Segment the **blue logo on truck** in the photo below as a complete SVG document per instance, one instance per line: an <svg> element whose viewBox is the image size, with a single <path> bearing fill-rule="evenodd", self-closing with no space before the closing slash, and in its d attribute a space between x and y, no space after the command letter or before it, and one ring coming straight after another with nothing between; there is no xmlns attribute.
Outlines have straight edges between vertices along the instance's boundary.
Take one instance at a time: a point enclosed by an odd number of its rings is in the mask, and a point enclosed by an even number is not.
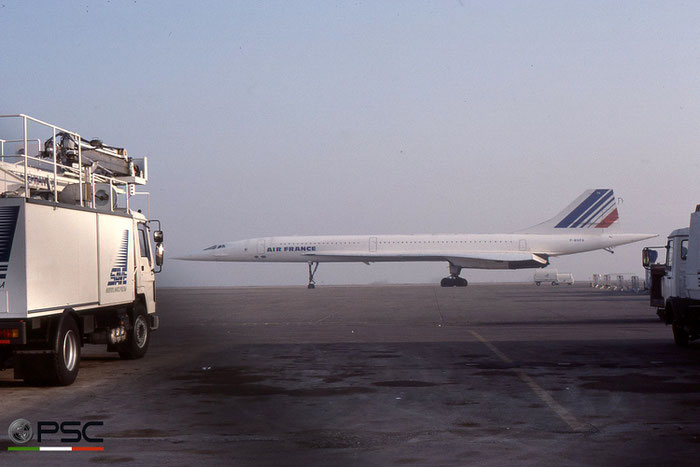
<svg viewBox="0 0 700 467"><path fill-rule="evenodd" d="M0 208L0 288L4 288L10 257L19 210L19 206L4 206Z"/></svg>
<svg viewBox="0 0 700 467"><path fill-rule="evenodd" d="M110 273L110 279L107 285L110 286L125 286L127 283L128 245L129 246L129 230L124 230L123 236L115 264Z"/></svg>

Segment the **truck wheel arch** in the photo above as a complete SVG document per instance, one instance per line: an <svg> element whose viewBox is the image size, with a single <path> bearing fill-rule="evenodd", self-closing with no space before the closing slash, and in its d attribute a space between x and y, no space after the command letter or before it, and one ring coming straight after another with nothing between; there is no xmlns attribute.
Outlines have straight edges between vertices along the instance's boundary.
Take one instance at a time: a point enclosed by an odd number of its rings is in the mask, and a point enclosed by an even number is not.
<svg viewBox="0 0 700 467"><path fill-rule="evenodd" d="M148 315L148 311L146 303L146 298L144 294L137 294L134 302L133 306L129 307L129 316L132 323L136 313L137 307L142 307L143 311Z"/></svg>
<svg viewBox="0 0 700 467"><path fill-rule="evenodd" d="M150 341L151 330L148 323L148 315L144 297L142 297L134 301L133 305L128 310L130 322L129 328L127 332L127 340L119 345L118 350L120 357L124 359L137 359L141 358L146 354ZM144 332L139 335L139 328ZM139 344L139 336L143 337Z"/></svg>
<svg viewBox="0 0 700 467"><path fill-rule="evenodd" d="M70 319L74 322L78 330L79 336L78 335L79 344L82 348L83 344L83 328L82 323L76 311L71 308L66 308L63 312L60 318L53 321L53 325L50 334L52 349L57 352L59 343L58 342L57 335L60 331L65 320Z"/></svg>

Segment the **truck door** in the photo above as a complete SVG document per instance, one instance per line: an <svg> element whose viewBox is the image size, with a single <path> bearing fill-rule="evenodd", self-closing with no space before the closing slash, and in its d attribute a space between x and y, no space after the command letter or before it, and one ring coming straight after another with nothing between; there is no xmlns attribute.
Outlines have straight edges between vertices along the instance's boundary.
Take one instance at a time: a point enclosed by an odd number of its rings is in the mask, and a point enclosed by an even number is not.
<svg viewBox="0 0 700 467"><path fill-rule="evenodd" d="M155 279L154 266L149 237L149 231L145 223L137 222L138 250L136 254L136 279L137 293L145 295L146 301L146 306L149 313L155 311Z"/></svg>

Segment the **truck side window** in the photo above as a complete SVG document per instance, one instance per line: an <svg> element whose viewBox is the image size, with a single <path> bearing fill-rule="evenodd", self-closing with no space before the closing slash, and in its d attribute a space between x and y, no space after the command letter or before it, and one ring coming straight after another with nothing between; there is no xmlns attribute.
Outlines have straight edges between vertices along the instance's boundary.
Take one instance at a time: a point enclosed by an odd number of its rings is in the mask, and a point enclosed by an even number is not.
<svg viewBox="0 0 700 467"><path fill-rule="evenodd" d="M686 260L688 251L687 245L688 247L688 239L684 239L681 243L681 256L680 254L681 260Z"/></svg>
<svg viewBox="0 0 700 467"><path fill-rule="evenodd" d="M146 226L140 223L138 225L139 236L140 250L141 257L148 258L150 264L150 259L149 244Z"/></svg>

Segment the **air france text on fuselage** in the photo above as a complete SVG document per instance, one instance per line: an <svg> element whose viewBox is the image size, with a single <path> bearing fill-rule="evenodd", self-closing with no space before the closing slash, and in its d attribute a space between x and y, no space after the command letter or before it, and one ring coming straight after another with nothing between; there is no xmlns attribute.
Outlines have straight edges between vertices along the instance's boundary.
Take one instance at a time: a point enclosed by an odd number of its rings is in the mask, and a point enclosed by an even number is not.
<svg viewBox="0 0 700 467"><path fill-rule="evenodd" d="M267 250L268 253L275 252L301 252L316 251L316 246L287 246L283 247L268 247Z"/></svg>

